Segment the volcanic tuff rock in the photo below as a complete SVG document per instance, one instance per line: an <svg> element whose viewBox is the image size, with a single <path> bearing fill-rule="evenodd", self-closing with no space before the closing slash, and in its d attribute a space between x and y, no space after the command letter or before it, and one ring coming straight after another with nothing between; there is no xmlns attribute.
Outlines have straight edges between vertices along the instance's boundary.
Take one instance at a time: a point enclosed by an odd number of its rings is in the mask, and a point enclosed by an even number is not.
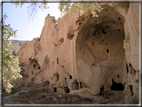
<svg viewBox="0 0 142 107"><path fill-rule="evenodd" d="M29 42L30 41L26 41L14 40L8 40L12 42L12 47L8 47L8 49L12 50L15 54L16 53L21 49L23 45Z"/></svg>
<svg viewBox="0 0 142 107"><path fill-rule="evenodd" d="M27 44L16 54L20 56L20 64L24 66L22 66L23 72L21 73L25 76L19 81L15 82L17 87L23 84L27 84L31 83L36 84L40 84L46 81L50 83L51 89L55 92L65 93L82 94L101 95L107 98L116 97L125 97L126 99L125 103L138 103L139 87L139 3L99 3L103 9L99 14L98 12L99 18L92 17L91 13L81 13L77 11L77 7L73 5L69 13L64 16L56 21L54 18L49 15L45 17L45 23L40 37L33 40Z"/></svg>

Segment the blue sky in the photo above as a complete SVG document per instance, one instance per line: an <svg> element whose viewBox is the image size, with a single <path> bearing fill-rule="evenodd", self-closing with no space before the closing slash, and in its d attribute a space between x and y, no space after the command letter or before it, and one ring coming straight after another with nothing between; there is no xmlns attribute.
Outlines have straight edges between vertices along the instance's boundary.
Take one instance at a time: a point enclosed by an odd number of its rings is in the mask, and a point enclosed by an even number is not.
<svg viewBox="0 0 142 107"><path fill-rule="evenodd" d="M49 14L51 15L49 16L53 16L57 19L59 18L61 14L58 8L59 4L60 3L48 3L49 9L44 9L44 12L43 10L38 8L38 9L35 15L29 19L29 11L27 7L31 4L26 3L21 7L16 8L16 6L11 4L12 3L3 3L3 14L7 14L8 16L8 17L5 22L7 23L5 24L10 24L11 26L14 30L18 30L17 35L17 37L15 38L9 38L12 40L32 40L33 38L40 37L40 35L42 31L43 25L44 27L45 17Z"/></svg>

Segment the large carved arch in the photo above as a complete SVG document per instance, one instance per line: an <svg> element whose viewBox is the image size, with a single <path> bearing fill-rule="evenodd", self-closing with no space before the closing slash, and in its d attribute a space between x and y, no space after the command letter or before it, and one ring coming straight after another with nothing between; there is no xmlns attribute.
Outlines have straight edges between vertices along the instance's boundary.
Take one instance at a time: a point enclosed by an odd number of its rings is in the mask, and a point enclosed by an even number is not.
<svg viewBox="0 0 142 107"><path fill-rule="evenodd" d="M90 17L84 21L84 22L81 26L80 30L77 36L76 43L76 64L81 80L89 86L94 94L99 94L100 90L100 89L103 85L105 91L107 91L111 90L111 86L113 85L112 78L116 83L120 83L124 84L123 78L126 73L127 73L126 68L125 55L125 51L123 47L123 42L125 38L124 29L124 21L125 23L124 17L119 14L116 10L111 7L107 5L102 6L104 10L97 14L100 16L97 18Z"/></svg>

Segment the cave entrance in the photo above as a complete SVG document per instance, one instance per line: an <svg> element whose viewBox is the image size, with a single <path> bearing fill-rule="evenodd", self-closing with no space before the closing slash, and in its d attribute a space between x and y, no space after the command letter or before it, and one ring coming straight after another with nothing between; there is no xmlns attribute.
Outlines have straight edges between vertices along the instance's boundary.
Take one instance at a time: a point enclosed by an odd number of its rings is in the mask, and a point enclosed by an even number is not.
<svg viewBox="0 0 142 107"><path fill-rule="evenodd" d="M36 59L29 59L31 60L29 64L26 72L25 71L26 74L24 75L26 75L30 78L28 78L30 82L31 79L31 83L36 83L37 82L36 75L37 73L38 75L38 73L41 69L41 67L37 61ZM34 79L33 80L33 78L34 78Z"/></svg>
<svg viewBox="0 0 142 107"><path fill-rule="evenodd" d="M35 68L36 66L34 63L33 67Z"/></svg>
<svg viewBox="0 0 142 107"><path fill-rule="evenodd" d="M111 90L119 91L123 91L124 89L124 85L120 83L116 83L112 78L112 83Z"/></svg>
<svg viewBox="0 0 142 107"><path fill-rule="evenodd" d="M80 82L80 88L83 88L82 82Z"/></svg>
<svg viewBox="0 0 142 107"><path fill-rule="evenodd" d="M104 89L103 85L100 89L100 91L99 95L104 95Z"/></svg>
<svg viewBox="0 0 142 107"><path fill-rule="evenodd" d="M40 69L40 66L36 59L34 59L30 62L29 67L33 69L34 67L34 71L36 69Z"/></svg>
<svg viewBox="0 0 142 107"><path fill-rule="evenodd" d="M79 88L79 83L77 81L73 81L75 82L72 82L72 90L78 90Z"/></svg>
<svg viewBox="0 0 142 107"><path fill-rule="evenodd" d="M70 79L72 79L72 76L70 74Z"/></svg>
<svg viewBox="0 0 142 107"><path fill-rule="evenodd" d="M66 93L70 93L70 89L68 87L64 87L64 92Z"/></svg>
<svg viewBox="0 0 142 107"><path fill-rule="evenodd" d="M54 81L56 81L56 83L59 79L59 74L57 73L53 75Z"/></svg>
<svg viewBox="0 0 142 107"><path fill-rule="evenodd" d="M57 88L55 86L54 88L54 92L57 92Z"/></svg>
<svg viewBox="0 0 142 107"><path fill-rule="evenodd" d="M113 81L113 85L112 87L110 86L111 82L114 77L114 75L116 75L116 79L121 83L123 82L123 75L120 74L122 74L127 73L125 66L126 66L125 51L123 47L124 45L125 34L124 29L124 22L125 22L124 18L119 12L112 8L108 6L102 6L103 10L97 15L102 18L98 19L88 16L89 18L86 19L83 24L78 33L76 41L76 58L77 56L76 63L77 69L82 80L84 80L83 82L89 84L87 81L101 81L104 79L103 82L107 78L110 82L105 85L109 85L109 88L112 88L112 90L123 90L124 88L123 84L118 84ZM101 77L97 72L101 72L102 74L106 73L106 75L104 75L104 78L101 78ZM92 83L91 85L90 83L90 87L95 87L96 84ZM73 87L77 87L78 83L75 82ZM105 84L97 83L101 86ZM120 16L121 20L117 20ZM99 86L96 90L100 90ZM86 80L83 78L88 78L88 80ZM87 68L89 69L87 71L86 67ZM98 71L98 69L102 70ZM108 74L110 74L109 78ZM99 79L95 78L98 77ZM117 88L113 87L116 86ZM121 88L117 87L120 86ZM82 63L79 62L82 61Z"/></svg>

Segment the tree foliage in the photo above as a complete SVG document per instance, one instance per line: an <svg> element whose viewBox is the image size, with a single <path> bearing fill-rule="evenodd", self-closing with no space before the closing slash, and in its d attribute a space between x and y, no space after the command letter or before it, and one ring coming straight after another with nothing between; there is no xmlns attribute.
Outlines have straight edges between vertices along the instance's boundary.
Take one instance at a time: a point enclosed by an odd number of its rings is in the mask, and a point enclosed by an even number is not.
<svg viewBox="0 0 142 107"><path fill-rule="evenodd" d="M100 12L100 11L104 9L102 8L101 7L98 3L92 3L94 2L90 3L75 3L75 5L80 9L78 10L83 10L83 12L88 13L88 11L92 11L91 12L93 16L91 17L98 17L98 14L97 16L96 11Z"/></svg>
<svg viewBox="0 0 142 107"><path fill-rule="evenodd" d="M4 20L8 17L6 16L4 16L2 22L3 20L2 30L3 28L3 39L2 37L3 43L3 63L2 61L3 67L3 85L7 93L10 93L11 92L11 88L13 87L11 83L11 81L22 77L20 74L21 67L20 69L19 64L19 60L18 56L14 56L12 55L12 51L7 49L7 47L12 47L12 43L7 40L12 36L16 37L16 32L18 31L14 30L12 29L14 28L11 28L10 24L6 25L5 24Z"/></svg>
<svg viewBox="0 0 142 107"><path fill-rule="evenodd" d="M81 10L85 13L88 13L88 11L92 11L91 12L93 16L91 17L98 17L98 14L97 16L96 11L100 12L100 11L104 9L102 8L101 7L98 3L97 3L92 0L93 1L90 0L86 3L83 3L83 0L78 1L76 0L73 1L69 0L62 0L60 3L58 8L59 8L62 13L63 14L67 14L65 13L69 12L70 9L72 4L78 7L78 11ZM90 3L88 2L90 1Z"/></svg>
<svg viewBox="0 0 142 107"><path fill-rule="evenodd" d="M71 7L71 3L72 5L71 0L62 0L59 4L58 10L59 9L61 13L61 15L62 15L66 14L68 11L69 13L69 11Z"/></svg>

